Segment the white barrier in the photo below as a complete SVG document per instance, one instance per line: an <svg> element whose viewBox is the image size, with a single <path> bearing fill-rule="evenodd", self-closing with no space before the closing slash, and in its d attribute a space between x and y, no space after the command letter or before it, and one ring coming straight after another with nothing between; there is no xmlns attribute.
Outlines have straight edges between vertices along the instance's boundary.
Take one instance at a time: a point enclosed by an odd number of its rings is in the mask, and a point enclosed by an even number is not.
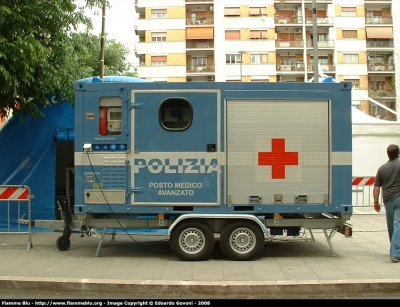
<svg viewBox="0 0 400 307"><path fill-rule="evenodd" d="M363 214L361 213L367 214L376 213L373 206L373 190L375 179L375 177L365 176L361 176L357 177L352 177L352 199L353 213L356 214ZM383 200L380 200L381 205ZM384 206L381 207L384 209Z"/></svg>
<svg viewBox="0 0 400 307"><path fill-rule="evenodd" d="M0 205L7 204L7 231L0 231L0 233L14 234L19 233L23 233L28 234L28 253L32 247L31 236L31 201L32 195L31 195L29 187L22 185L17 186L11 185L0 185ZM21 205L26 203L26 208L28 216L28 232L21 231L19 220L21 218ZM10 226L12 217L11 206L17 204L17 216L18 226L17 231L12 231Z"/></svg>

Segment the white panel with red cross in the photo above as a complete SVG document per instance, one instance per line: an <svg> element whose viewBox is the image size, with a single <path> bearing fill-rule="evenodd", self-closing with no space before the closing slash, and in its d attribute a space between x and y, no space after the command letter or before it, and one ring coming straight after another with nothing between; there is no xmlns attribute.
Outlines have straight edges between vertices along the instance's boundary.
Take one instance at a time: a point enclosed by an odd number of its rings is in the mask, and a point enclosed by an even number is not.
<svg viewBox="0 0 400 307"><path fill-rule="evenodd" d="M324 203L329 194L329 174L330 170L329 153L330 144L329 133L329 101L309 101L305 100L293 101L227 101L227 193L233 204L249 203L249 195L262 195L262 203L274 203L274 194L283 194L283 203L293 203L296 195L307 195L308 203Z"/></svg>

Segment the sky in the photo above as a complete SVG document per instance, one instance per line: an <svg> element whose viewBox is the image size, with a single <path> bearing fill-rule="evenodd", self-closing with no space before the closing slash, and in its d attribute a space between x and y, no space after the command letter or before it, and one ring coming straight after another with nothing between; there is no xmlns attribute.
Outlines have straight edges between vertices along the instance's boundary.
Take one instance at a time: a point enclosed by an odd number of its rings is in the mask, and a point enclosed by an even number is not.
<svg viewBox="0 0 400 307"><path fill-rule="evenodd" d="M135 9L134 0L109 0L111 8L106 9L105 20L105 31L107 34L107 39L114 39L122 44L130 50L130 53L126 59L133 65L136 63L136 59L134 50L135 38L136 40L134 28ZM86 15L92 18L94 29L92 33L97 35L101 33L102 25L102 15L101 9L93 11L87 10ZM78 3L85 1L83 0L78 0Z"/></svg>

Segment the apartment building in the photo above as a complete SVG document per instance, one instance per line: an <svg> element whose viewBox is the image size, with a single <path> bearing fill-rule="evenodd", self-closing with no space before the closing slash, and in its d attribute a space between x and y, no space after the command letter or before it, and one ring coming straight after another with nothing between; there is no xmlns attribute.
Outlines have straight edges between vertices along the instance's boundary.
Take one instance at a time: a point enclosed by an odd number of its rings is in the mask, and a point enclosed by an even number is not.
<svg viewBox="0 0 400 307"><path fill-rule="evenodd" d="M222 0L136 0L135 7L138 16L135 27L138 40L134 51L139 60L138 77L157 82L211 82L216 81L239 82L304 82L314 77L314 55L317 54L319 67L325 75L331 76L337 81L352 81L354 93L361 93L372 98L393 110L397 110L396 97L395 66L399 67L399 53L394 52L399 44L399 0ZM390 112L380 110L373 104L362 100L353 100L353 104L359 104L360 109L369 114L395 120Z"/></svg>

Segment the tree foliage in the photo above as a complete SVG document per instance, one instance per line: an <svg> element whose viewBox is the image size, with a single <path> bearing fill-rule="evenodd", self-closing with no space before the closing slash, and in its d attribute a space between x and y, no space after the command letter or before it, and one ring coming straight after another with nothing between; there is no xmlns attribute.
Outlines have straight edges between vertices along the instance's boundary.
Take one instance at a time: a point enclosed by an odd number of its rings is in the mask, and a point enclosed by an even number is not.
<svg viewBox="0 0 400 307"><path fill-rule="evenodd" d="M77 79L91 76L100 76L100 62L99 57L101 45L101 33L98 36L85 32L75 33L71 35L70 52L71 56L69 70L74 71L79 71L80 74ZM105 42L104 61L104 75L126 75L131 67L131 64L127 62L127 57L129 53L129 49L122 44L113 39L109 40L107 38Z"/></svg>
<svg viewBox="0 0 400 307"><path fill-rule="evenodd" d="M6 114L11 110L21 117L25 113L35 117L39 115L43 116L38 109L38 104L46 102L44 94L50 92L69 101L73 101L74 97L73 86L77 79L93 75L98 64L93 53L97 51L96 55L99 59L100 50L96 44L100 45L98 36L92 37L86 33L76 34L79 27L86 26L89 31L93 27L90 18L85 15L84 8L100 8L104 5L109 8L108 0L86 0L82 1L72 0L2 0L0 7L0 111ZM110 65L110 71L117 73L125 68L120 60ZM114 43L113 48L119 50L120 56L124 54L123 46ZM77 2L83 2L80 7ZM85 52L81 51L86 48Z"/></svg>

